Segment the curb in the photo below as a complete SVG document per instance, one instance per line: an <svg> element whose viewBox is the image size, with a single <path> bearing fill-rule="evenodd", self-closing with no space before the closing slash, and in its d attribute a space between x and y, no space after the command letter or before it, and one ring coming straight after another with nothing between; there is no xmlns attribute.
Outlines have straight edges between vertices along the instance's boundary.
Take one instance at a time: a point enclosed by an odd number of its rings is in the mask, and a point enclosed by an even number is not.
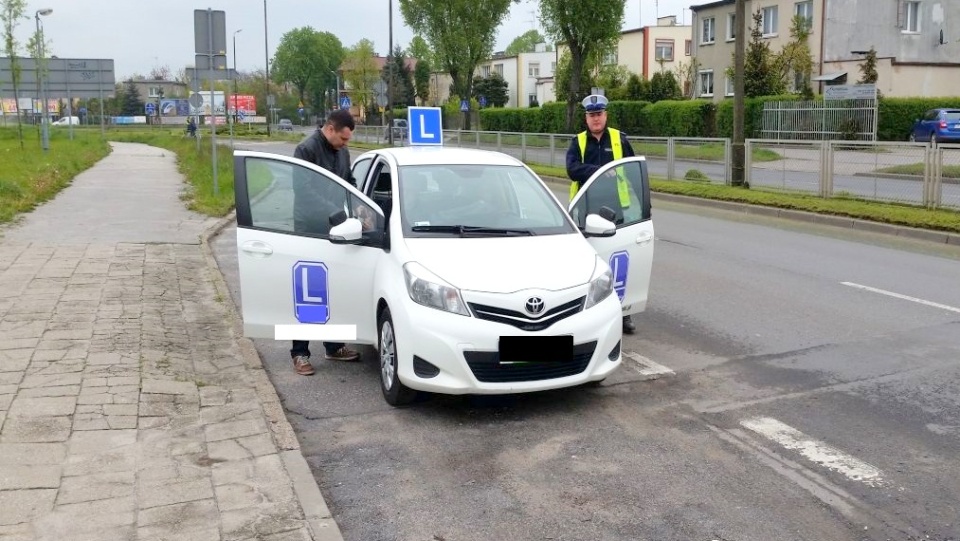
<svg viewBox="0 0 960 541"><path fill-rule="evenodd" d="M924 182L924 177L920 175L901 174L891 173L869 173L856 173L852 176L858 177L875 178L880 178L896 180L906 180L920 182ZM941 180L941 184L960 184L960 178L950 177L943 176Z"/></svg>
<svg viewBox="0 0 960 541"><path fill-rule="evenodd" d="M200 243L218 295L222 298L228 313L230 327L247 369L255 371L256 393L263 406L263 411L273 434L278 453L292 481L293 487L313 540L318 541L344 541L341 532L326 504L318 485L300 448L295 432L285 416L279 396L264 369L260 358L251 340L243 336L242 317L238 312L210 245L210 240L235 221L235 209L200 235Z"/></svg>
<svg viewBox="0 0 960 541"><path fill-rule="evenodd" d="M651 192L651 199L656 199L750 214L780 218L884 234L901 237L960 247L960 234L942 231L914 228L848 217L756 205L657 192ZM540 176L546 183L567 187L570 181L556 177Z"/></svg>

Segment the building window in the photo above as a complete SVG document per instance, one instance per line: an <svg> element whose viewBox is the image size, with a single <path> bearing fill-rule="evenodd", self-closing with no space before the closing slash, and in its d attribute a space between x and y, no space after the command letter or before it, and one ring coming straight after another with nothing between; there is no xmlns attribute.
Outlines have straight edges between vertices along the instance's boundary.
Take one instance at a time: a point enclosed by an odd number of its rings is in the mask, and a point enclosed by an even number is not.
<svg viewBox="0 0 960 541"><path fill-rule="evenodd" d="M616 65L618 61L618 51L615 50L608 52L604 55L603 60L603 65Z"/></svg>
<svg viewBox="0 0 960 541"><path fill-rule="evenodd" d="M551 62L551 75L555 74L556 72L557 64L554 60L554 62Z"/></svg>
<svg viewBox="0 0 960 541"><path fill-rule="evenodd" d="M148 92L148 97L153 98L158 98L160 95L160 87L149 87Z"/></svg>
<svg viewBox="0 0 960 541"><path fill-rule="evenodd" d="M497 74L501 76L503 76L504 67L503 64L495 64L493 67L493 71Z"/></svg>
<svg viewBox="0 0 960 541"><path fill-rule="evenodd" d="M732 41L736 39L736 18L734 13L732 13L727 15L727 30L726 37L727 41Z"/></svg>
<svg viewBox="0 0 960 541"><path fill-rule="evenodd" d="M762 16L763 36L772 36L777 34L777 30L778 6L771 6L762 9Z"/></svg>
<svg viewBox="0 0 960 541"><path fill-rule="evenodd" d="M726 96L730 96L734 95L735 91L735 81L734 77L727 77L725 87L726 85L725 92Z"/></svg>
<svg viewBox="0 0 960 541"><path fill-rule="evenodd" d="M481 75L484 79L485 78L489 77L491 72L491 67L488 65L486 65L481 67Z"/></svg>
<svg viewBox="0 0 960 541"><path fill-rule="evenodd" d="M715 42L715 18L711 17L712 18L707 18L702 21L701 44L711 44Z"/></svg>
<svg viewBox="0 0 960 541"><path fill-rule="evenodd" d="M689 57L692 53L692 40L685 40L685 55Z"/></svg>
<svg viewBox="0 0 960 541"><path fill-rule="evenodd" d="M528 94L528 107L533 107L534 105L538 103L537 96L536 94Z"/></svg>
<svg viewBox="0 0 960 541"><path fill-rule="evenodd" d="M905 25L905 32L916 33L920 32L920 1L911 1L905 3L905 14L906 18Z"/></svg>
<svg viewBox="0 0 960 541"><path fill-rule="evenodd" d="M813 27L813 4L812 0L800 2L795 3L795 15L803 18L806 23L806 29L809 30Z"/></svg>
<svg viewBox="0 0 960 541"><path fill-rule="evenodd" d="M699 93L701 96L708 97L713 96L714 90L713 70L705 70L699 72Z"/></svg>
<svg viewBox="0 0 960 541"><path fill-rule="evenodd" d="M655 58L657 61L674 62L674 40L660 39L656 39L655 44Z"/></svg>
<svg viewBox="0 0 960 541"><path fill-rule="evenodd" d="M528 77L540 77L540 66L538 62L532 62L528 64Z"/></svg>

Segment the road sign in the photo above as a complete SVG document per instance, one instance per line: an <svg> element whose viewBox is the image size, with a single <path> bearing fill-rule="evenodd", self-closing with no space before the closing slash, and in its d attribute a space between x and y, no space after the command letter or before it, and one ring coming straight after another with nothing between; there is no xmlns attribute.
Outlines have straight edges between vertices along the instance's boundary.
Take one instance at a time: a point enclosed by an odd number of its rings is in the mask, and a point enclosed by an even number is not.
<svg viewBox="0 0 960 541"><path fill-rule="evenodd" d="M114 96L116 91L113 60L97 59L46 58L44 62L42 79L48 99L103 98ZM40 71L36 60L31 58L17 58L20 70L18 91L21 98L38 97L37 75ZM11 62L9 58L0 58L0 94L14 93Z"/></svg>
<svg viewBox="0 0 960 541"><path fill-rule="evenodd" d="M189 98L189 103L192 107L196 108L200 108L203 104L203 97L197 93L192 93Z"/></svg>
<svg viewBox="0 0 960 541"><path fill-rule="evenodd" d="M613 274L614 282L614 289L622 302L625 294L629 263L629 253L622 251L612 254L609 263Z"/></svg>
<svg viewBox="0 0 960 541"><path fill-rule="evenodd" d="M411 145L442 145L443 141L442 124L442 110L438 107L408 107L408 122L409 138Z"/></svg>
<svg viewBox="0 0 960 541"><path fill-rule="evenodd" d="M343 96L340 100L340 107L343 109L349 109L351 106L351 101L349 97L350 96Z"/></svg>
<svg viewBox="0 0 960 541"><path fill-rule="evenodd" d="M298 107L298 116L302 118L304 117L305 113L305 112L304 108L300 107L299 109Z"/></svg>
<svg viewBox="0 0 960 541"><path fill-rule="evenodd" d="M479 104L481 107L485 107L487 103L485 96L482 96L482 94L479 98Z"/></svg>
<svg viewBox="0 0 960 541"><path fill-rule="evenodd" d="M246 114L245 110L241 109L237 111L237 115L239 120L244 120L246 116Z"/></svg>
<svg viewBox="0 0 960 541"><path fill-rule="evenodd" d="M329 321L328 272L326 265L320 262L306 262L300 261L293 267L294 291L294 306L295 316L300 323L309 323L322 324Z"/></svg>
<svg viewBox="0 0 960 541"><path fill-rule="evenodd" d="M85 107L80 107L78 111L78 114L82 116L87 114L87 108Z"/></svg>
<svg viewBox="0 0 960 541"><path fill-rule="evenodd" d="M149 102L145 104L145 111L147 116L153 116L156 112L156 107L154 103L150 102Z"/></svg>
<svg viewBox="0 0 960 541"><path fill-rule="evenodd" d="M199 55L225 55L227 46L225 16L225 10L196 9L194 13L195 29L195 53Z"/></svg>
<svg viewBox="0 0 960 541"><path fill-rule="evenodd" d="M461 101L460 110L463 112L469 111L469 101L467 100L463 100Z"/></svg>
<svg viewBox="0 0 960 541"><path fill-rule="evenodd" d="M384 93L383 95L377 95L376 99L377 103L377 105L381 108L385 108L387 105L388 101L387 97Z"/></svg>

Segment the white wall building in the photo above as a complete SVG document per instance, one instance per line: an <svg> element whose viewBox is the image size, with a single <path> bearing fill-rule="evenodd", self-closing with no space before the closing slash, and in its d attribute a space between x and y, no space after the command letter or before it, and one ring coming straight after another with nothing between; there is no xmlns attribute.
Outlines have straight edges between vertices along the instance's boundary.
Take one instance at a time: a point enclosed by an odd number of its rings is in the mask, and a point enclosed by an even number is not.
<svg viewBox="0 0 960 541"><path fill-rule="evenodd" d="M500 54L496 54L490 59L480 63L477 68L475 75L481 77L486 77L494 73L500 74L508 84L507 92L508 100L505 106L509 108L522 107L529 107L534 99L540 104L553 100L553 78L556 68L557 55L554 51L546 51L546 44L537 44L537 52L524 53L514 56L507 56Z"/></svg>

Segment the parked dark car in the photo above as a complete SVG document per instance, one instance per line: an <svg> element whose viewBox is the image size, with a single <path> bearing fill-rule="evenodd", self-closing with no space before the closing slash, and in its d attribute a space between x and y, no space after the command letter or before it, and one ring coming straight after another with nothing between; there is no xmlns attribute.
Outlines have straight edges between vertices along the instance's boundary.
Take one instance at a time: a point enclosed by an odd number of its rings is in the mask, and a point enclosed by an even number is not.
<svg viewBox="0 0 960 541"><path fill-rule="evenodd" d="M406 119L393 119L393 137L396 139L402 139L406 138L408 130L408 125ZM389 128L385 127L383 136L385 139L389 137Z"/></svg>
<svg viewBox="0 0 960 541"><path fill-rule="evenodd" d="M290 119L280 119L278 126L279 131L293 131L293 125Z"/></svg>
<svg viewBox="0 0 960 541"><path fill-rule="evenodd" d="M927 111L922 118L916 120L909 137L910 141L926 142L928 141L935 144L940 142L945 143L960 142L960 109L949 109L939 108Z"/></svg>

